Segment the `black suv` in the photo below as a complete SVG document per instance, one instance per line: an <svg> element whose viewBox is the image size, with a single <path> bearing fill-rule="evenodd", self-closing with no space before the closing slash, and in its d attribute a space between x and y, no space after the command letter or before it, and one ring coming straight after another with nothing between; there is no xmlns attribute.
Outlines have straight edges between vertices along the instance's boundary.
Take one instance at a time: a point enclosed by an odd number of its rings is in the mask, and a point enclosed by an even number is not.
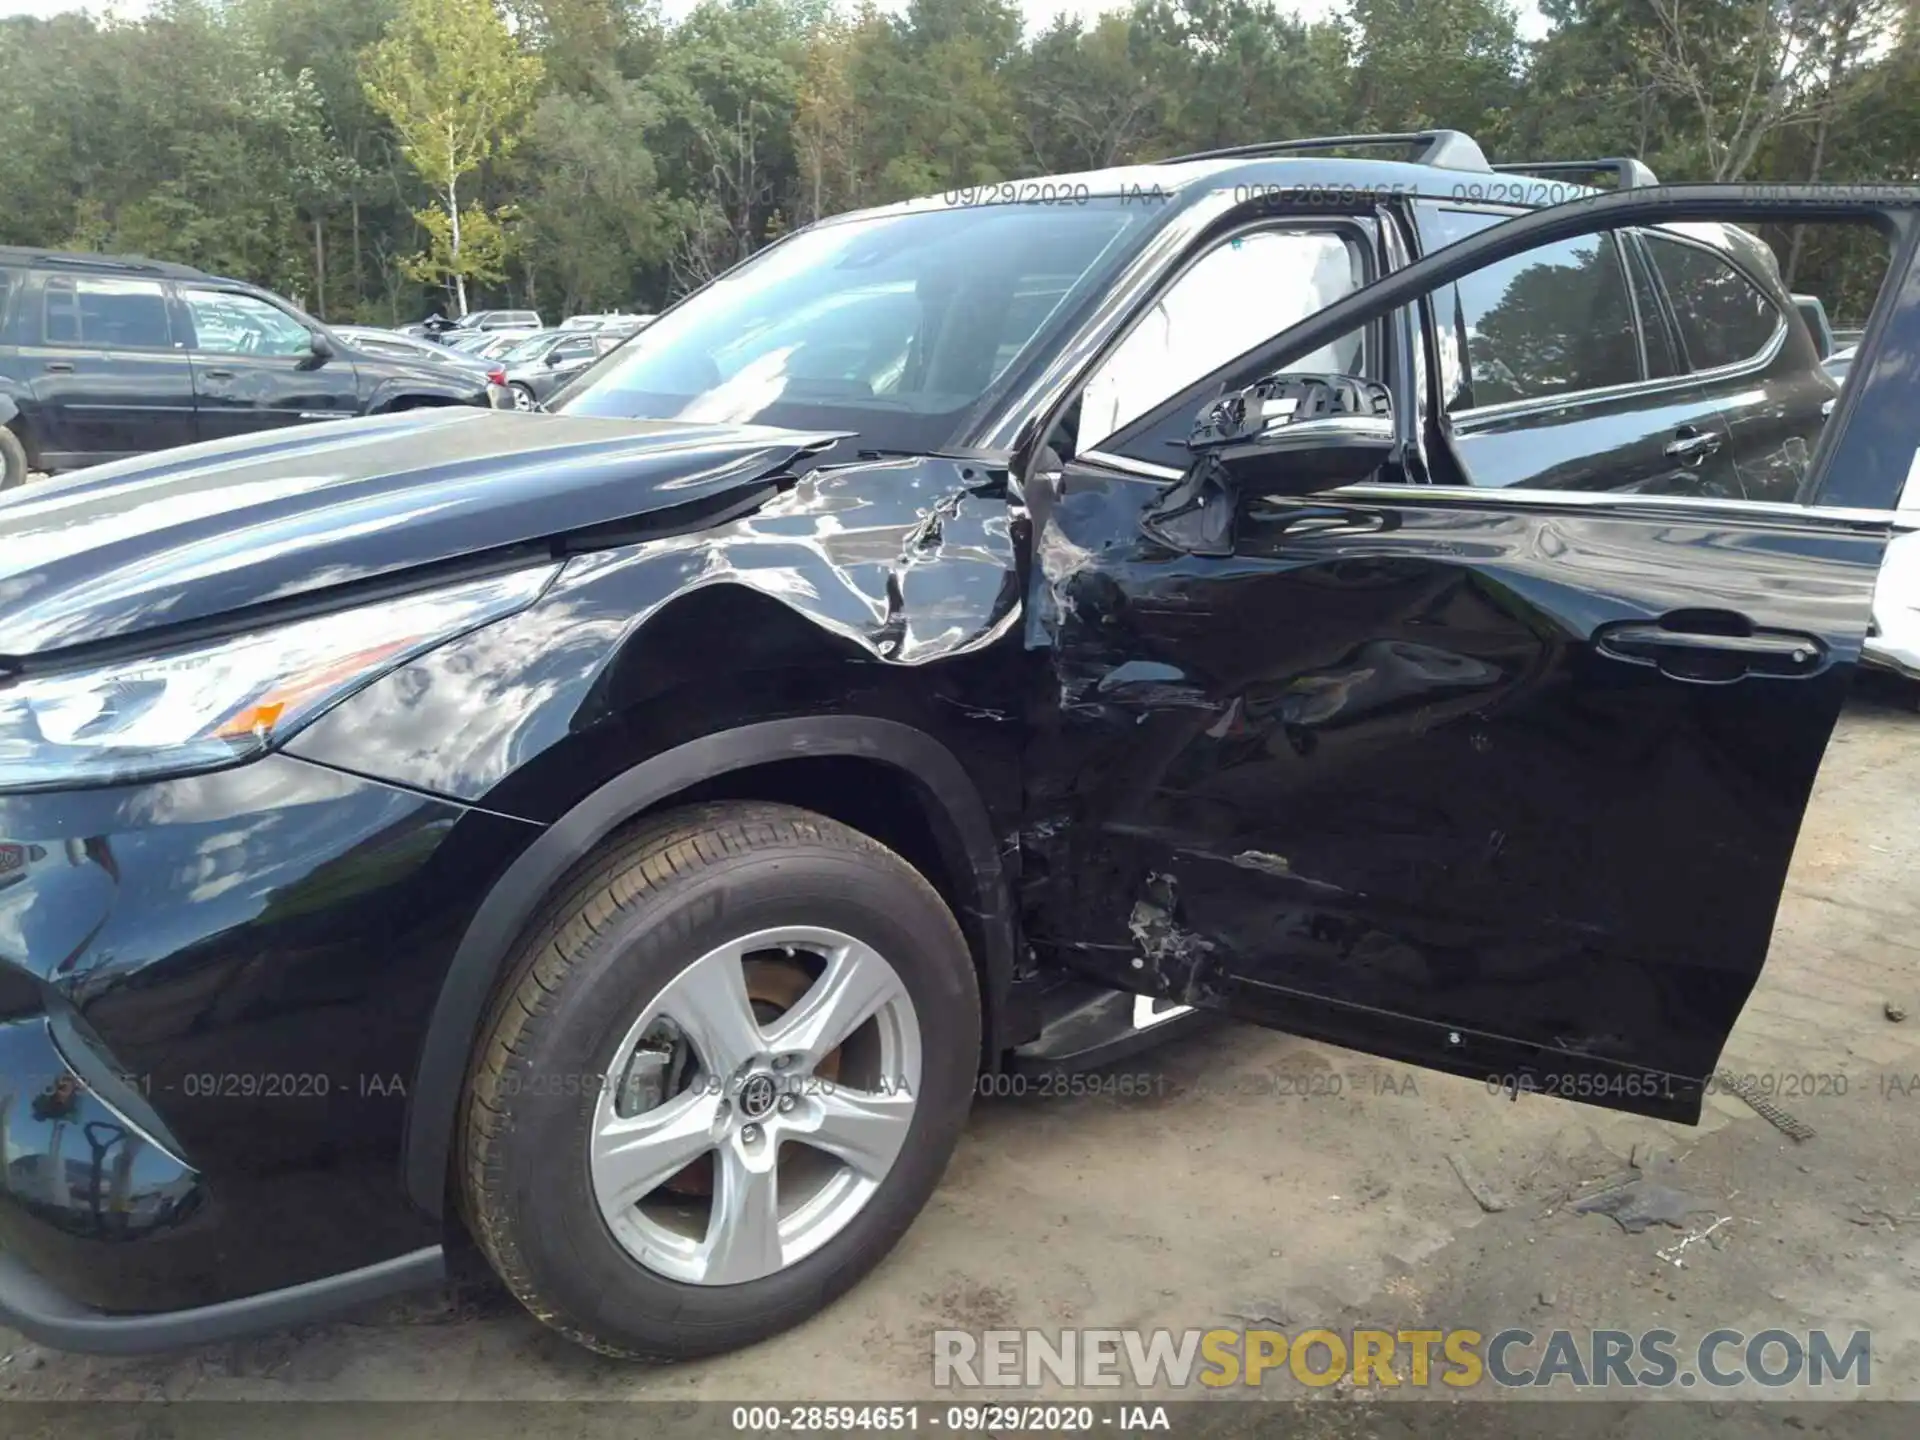
<svg viewBox="0 0 1920 1440"><path fill-rule="evenodd" d="M184 266L145 260L0 247L0 489L21 483L29 469L59 471L206 440L288 425L424 406L510 403L481 381L436 366L363 353L273 293Z"/></svg>
<svg viewBox="0 0 1920 1440"><path fill-rule="evenodd" d="M685 300L530 416L438 410L209 443L0 500L0 1094L10 1178L0 1202L0 1315L51 1345L133 1351L294 1321L441 1275L450 1255L478 1254L548 1324L608 1354L684 1357L788 1327L845 1291L895 1243L936 1186L979 1086L1111 1059L1214 1011L1522 1090L1689 1121L1761 966L1805 803L1860 651L1891 514L1920 437L1903 358L1920 346L1920 192L1626 185L1607 193L1494 169L1464 135L1369 137L1413 160L1343 159L1347 136L951 195L814 224ZM1836 396L1762 246L1730 223L1858 220L1894 238L1894 261L1847 389ZM1152 1093L1137 1064L1102 1093Z"/></svg>

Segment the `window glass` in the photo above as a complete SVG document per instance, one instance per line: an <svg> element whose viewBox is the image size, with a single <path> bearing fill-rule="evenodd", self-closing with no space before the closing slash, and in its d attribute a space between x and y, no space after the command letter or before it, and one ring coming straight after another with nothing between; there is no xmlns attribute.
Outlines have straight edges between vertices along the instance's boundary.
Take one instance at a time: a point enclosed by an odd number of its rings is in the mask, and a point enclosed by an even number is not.
<svg viewBox="0 0 1920 1440"><path fill-rule="evenodd" d="M199 351L218 354L293 357L312 353L312 337L307 327L275 307L250 295L182 287L181 294L193 323L196 347Z"/></svg>
<svg viewBox="0 0 1920 1440"><path fill-rule="evenodd" d="M159 282L111 277L56 277L48 279L44 291L45 343L119 349L171 349L172 338L164 289Z"/></svg>
<svg viewBox="0 0 1920 1440"><path fill-rule="evenodd" d="M0 320L4 320L7 312L9 298L14 286L14 277L17 272L0 267Z"/></svg>
<svg viewBox="0 0 1920 1440"><path fill-rule="evenodd" d="M1002 205L916 209L827 222L798 233L723 276L643 330L556 402L567 413L722 422L758 422L859 432L862 446L923 449L951 443L991 385L1045 344L1080 297L1094 293L1133 250L1127 237L1155 223L1150 207L1097 198L1074 206Z"/></svg>
<svg viewBox="0 0 1920 1440"><path fill-rule="evenodd" d="M554 338L546 333L531 338L520 340L500 340L490 343L501 348L496 351L503 360L516 364L539 359L555 342ZM484 350L489 346L475 347Z"/></svg>
<svg viewBox="0 0 1920 1440"><path fill-rule="evenodd" d="M1083 454L1202 377L1366 283L1362 253L1341 236L1324 231L1262 230L1235 236L1208 252L1176 279L1101 365L1082 394L1076 448ZM1290 370L1353 372L1361 366L1361 335L1357 332L1298 361Z"/></svg>
<svg viewBox="0 0 1920 1440"><path fill-rule="evenodd" d="M1703 246L1651 231L1645 240L1677 318L1686 355L1693 370L1711 369L1752 359L1764 350L1778 326L1780 317L1767 297L1723 257Z"/></svg>
<svg viewBox="0 0 1920 1440"><path fill-rule="evenodd" d="M1604 233L1539 248L1487 266L1434 296L1439 323L1452 328L1466 364L1465 384L1455 390L1457 405L1481 406L1574 393L1637 381L1642 377L1627 283L1615 237ZM1504 217L1436 210L1425 217L1429 251L1486 227Z"/></svg>

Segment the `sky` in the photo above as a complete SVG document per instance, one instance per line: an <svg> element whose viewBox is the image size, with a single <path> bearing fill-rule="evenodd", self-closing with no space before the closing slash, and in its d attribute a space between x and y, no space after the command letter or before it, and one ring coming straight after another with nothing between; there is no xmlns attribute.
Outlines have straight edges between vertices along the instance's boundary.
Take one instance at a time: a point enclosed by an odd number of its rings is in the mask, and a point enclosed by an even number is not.
<svg viewBox="0 0 1920 1440"><path fill-rule="evenodd" d="M0 15L25 14L44 16L64 11L80 9L136 14L145 8L144 0L0 0ZM1088 20L1105 11L1124 7L1126 0L1019 0L1030 29L1044 28L1056 15L1065 12ZM1517 0L1522 37L1535 40L1543 33L1546 25L1533 0ZM1305 17L1333 8L1324 0L1281 0L1285 7ZM666 0L665 8L669 14L691 8L692 0Z"/></svg>

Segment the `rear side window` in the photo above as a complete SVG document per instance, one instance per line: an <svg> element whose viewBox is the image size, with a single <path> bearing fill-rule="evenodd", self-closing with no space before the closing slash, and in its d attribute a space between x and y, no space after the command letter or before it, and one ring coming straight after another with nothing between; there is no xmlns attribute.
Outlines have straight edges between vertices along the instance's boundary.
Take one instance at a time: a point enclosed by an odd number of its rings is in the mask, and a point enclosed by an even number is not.
<svg viewBox="0 0 1920 1440"><path fill-rule="evenodd" d="M1655 379L1683 374L1686 368L1678 353L1659 299L1657 288L1652 281L1644 253L1629 244L1626 253L1644 347L1648 378Z"/></svg>
<svg viewBox="0 0 1920 1440"><path fill-rule="evenodd" d="M1536 249L1477 271L1435 295L1436 322L1451 334L1448 348L1465 357L1465 374L1449 388L1459 409L1568 395L1636 382L1643 378L1627 278L1615 236L1601 234ZM1494 224L1503 216L1440 210L1424 216L1427 247L1430 251Z"/></svg>
<svg viewBox="0 0 1920 1440"><path fill-rule="evenodd" d="M1644 241L1665 289L1679 326L1681 340L1692 370L1712 369L1753 360L1768 347L1782 319L1767 296L1721 255L1707 247L1657 233L1647 233Z"/></svg>
<svg viewBox="0 0 1920 1440"><path fill-rule="evenodd" d="M159 282L108 277L53 277L47 279L44 289L44 340L48 345L67 345L114 349L169 349L173 346L165 291Z"/></svg>

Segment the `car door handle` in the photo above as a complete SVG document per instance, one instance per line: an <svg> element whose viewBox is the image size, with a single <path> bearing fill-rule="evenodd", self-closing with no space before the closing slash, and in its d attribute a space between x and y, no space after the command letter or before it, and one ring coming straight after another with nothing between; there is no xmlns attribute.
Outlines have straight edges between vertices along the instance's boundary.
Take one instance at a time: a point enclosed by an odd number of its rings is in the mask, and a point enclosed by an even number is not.
<svg viewBox="0 0 1920 1440"><path fill-rule="evenodd" d="M74 366L71 362L55 361L49 361L44 367L47 373L69 374L74 372Z"/></svg>
<svg viewBox="0 0 1920 1440"><path fill-rule="evenodd" d="M200 372L203 378L210 379L229 380L234 378L235 372L228 369L205 369Z"/></svg>
<svg viewBox="0 0 1920 1440"><path fill-rule="evenodd" d="M1715 433L1689 425L1680 427L1675 433L1675 437L1664 447L1663 453L1669 458L1688 463L1696 463L1721 448L1721 438Z"/></svg>
<svg viewBox="0 0 1920 1440"><path fill-rule="evenodd" d="M1819 637L1795 631L1753 630L1745 618L1726 612L1700 612L1697 616L1683 614L1652 622L1620 622L1595 631L1595 649L1612 659L1655 667L1671 678L1700 683L1729 683L1749 676L1802 677L1817 674L1827 666L1829 648Z"/></svg>

